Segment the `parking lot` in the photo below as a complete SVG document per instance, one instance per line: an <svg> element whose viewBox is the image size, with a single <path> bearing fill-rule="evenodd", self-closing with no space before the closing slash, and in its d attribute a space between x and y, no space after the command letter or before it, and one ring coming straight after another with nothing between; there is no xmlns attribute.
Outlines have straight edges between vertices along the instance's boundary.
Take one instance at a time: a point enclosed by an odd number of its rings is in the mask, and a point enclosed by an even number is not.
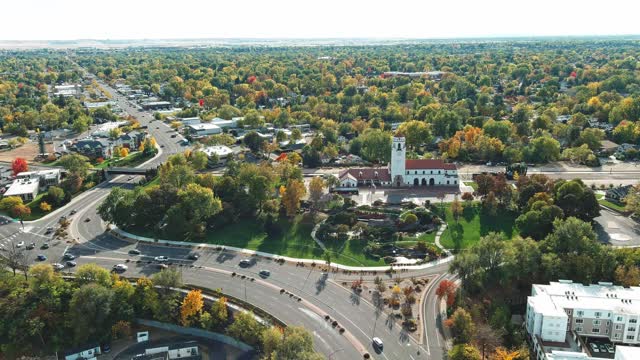
<svg viewBox="0 0 640 360"><path fill-rule="evenodd" d="M586 343L590 353L592 357L609 359L613 359L615 354L615 347L612 343L605 339L599 338L584 338L584 342Z"/></svg>
<svg viewBox="0 0 640 360"><path fill-rule="evenodd" d="M607 209L601 209L601 215L595 219L594 229L595 229L601 242L609 244L613 246L640 246L640 224L634 220L628 217Z"/></svg>

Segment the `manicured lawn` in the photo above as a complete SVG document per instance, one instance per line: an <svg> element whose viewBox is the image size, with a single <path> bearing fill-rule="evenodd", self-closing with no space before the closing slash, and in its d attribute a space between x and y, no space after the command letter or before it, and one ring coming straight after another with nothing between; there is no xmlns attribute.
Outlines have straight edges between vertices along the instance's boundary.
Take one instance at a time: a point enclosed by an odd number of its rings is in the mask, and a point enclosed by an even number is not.
<svg viewBox="0 0 640 360"><path fill-rule="evenodd" d="M257 225L255 220L242 220L224 227L210 231L202 242L236 247L276 254L290 257L312 259L317 259L324 263L323 251L310 236L313 224L301 215L291 220L280 220L282 231L278 236L269 236L263 231L261 226ZM384 265L383 260L376 260L365 257L363 253L363 248L366 244L359 241L349 241L345 243L326 244L328 250L332 252L332 262L353 266L377 266ZM150 231L130 229L131 233L152 238L154 234Z"/></svg>
<svg viewBox="0 0 640 360"><path fill-rule="evenodd" d="M424 233L417 237L404 237L402 241L398 241L395 243L399 246L404 247L408 247L412 245L414 245L419 241L423 241L427 243L435 243L435 238L437 230L432 231L434 232L428 233ZM409 245L407 245L409 243L413 243Z"/></svg>
<svg viewBox="0 0 640 360"><path fill-rule="evenodd" d="M464 184L473 188L474 191L476 191L478 190L478 186L476 182L474 181L465 181Z"/></svg>
<svg viewBox="0 0 640 360"><path fill-rule="evenodd" d="M474 204L465 206L464 212L456 223L450 210L449 204L445 204L447 228L442 235L440 241L443 246L450 249L462 249L467 248L477 242L479 238L486 235L491 232L502 232L508 240L518 235L518 231L515 225L516 214L503 210L498 210L495 216L484 213L481 209L481 205L477 203L472 203Z"/></svg>
<svg viewBox="0 0 640 360"><path fill-rule="evenodd" d="M604 199L601 199L597 201L604 206L612 209L619 212L625 212L625 206L614 203Z"/></svg>
<svg viewBox="0 0 640 360"><path fill-rule="evenodd" d="M119 167L134 167L139 165L152 157L148 156L145 156L143 152L136 151L131 153L125 158L112 159L108 159L99 164L94 164L94 168L103 169L110 166Z"/></svg>

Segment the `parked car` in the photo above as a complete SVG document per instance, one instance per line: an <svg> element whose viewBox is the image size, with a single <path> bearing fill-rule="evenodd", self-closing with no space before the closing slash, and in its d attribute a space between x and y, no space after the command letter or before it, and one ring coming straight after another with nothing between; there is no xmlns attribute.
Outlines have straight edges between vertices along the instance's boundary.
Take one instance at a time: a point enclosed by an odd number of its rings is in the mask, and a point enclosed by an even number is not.
<svg viewBox="0 0 640 360"><path fill-rule="evenodd" d="M52 267L55 268L53 269L58 271L64 269L64 265L63 265L59 263L54 263L53 265L52 263Z"/></svg>
<svg viewBox="0 0 640 360"><path fill-rule="evenodd" d="M264 278L269 277L270 275L270 271L266 270L261 270L259 273L260 276Z"/></svg>
<svg viewBox="0 0 640 360"><path fill-rule="evenodd" d="M122 272L127 270L129 268L124 264L117 264L113 266L113 271Z"/></svg>
<svg viewBox="0 0 640 360"><path fill-rule="evenodd" d="M42 254L38 254L40 255L37 255L37 260L40 261L46 261L47 259L48 258L44 255Z"/></svg>
<svg viewBox="0 0 640 360"><path fill-rule="evenodd" d="M19 248L25 245L25 242L23 241L21 241L17 243L16 246L17 247Z"/></svg>
<svg viewBox="0 0 640 360"><path fill-rule="evenodd" d="M78 264L74 261L67 261L66 264L67 267L74 267Z"/></svg>
<svg viewBox="0 0 640 360"><path fill-rule="evenodd" d="M26 250L31 250L35 248L36 246L35 242L33 242L31 243L26 246Z"/></svg>
<svg viewBox="0 0 640 360"><path fill-rule="evenodd" d="M64 259L67 260L74 260L76 258L73 254L69 253L65 253L63 256Z"/></svg>
<svg viewBox="0 0 640 360"><path fill-rule="evenodd" d="M166 256L156 256L154 259L155 261L160 262L165 262L169 260L170 259Z"/></svg>
<svg viewBox="0 0 640 360"><path fill-rule="evenodd" d="M381 339L377 337L374 337L372 340L374 347L375 347L381 350L383 349L383 343Z"/></svg>
<svg viewBox="0 0 640 360"><path fill-rule="evenodd" d="M595 353L599 353L600 352L598 348L597 344L593 343L589 343L589 345L591 349L591 351Z"/></svg>
<svg viewBox="0 0 640 360"><path fill-rule="evenodd" d="M74 209L70 212L70 215L73 215L77 213L77 211L78 210Z"/></svg>
<svg viewBox="0 0 640 360"><path fill-rule="evenodd" d="M54 228L52 227L48 227L45 232L45 235L47 235L53 232L54 230Z"/></svg>
<svg viewBox="0 0 640 360"><path fill-rule="evenodd" d="M188 259L193 260L198 260L200 256L198 253L190 253L187 257Z"/></svg>
<svg viewBox="0 0 640 360"><path fill-rule="evenodd" d="M83 221L85 222L89 222L92 220L89 218L87 218Z"/></svg>
<svg viewBox="0 0 640 360"><path fill-rule="evenodd" d="M613 345L611 344L605 344L605 346L608 352L613 354L614 352L615 354L615 350Z"/></svg>
<svg viewBox="0 0 640 360"><path fill-rule="evenodd" d="M136 249L132 249L127 252L131 255L139 255L141 254L140 250Z"/></svg>
<svg viewBox="0 0 640 360"><path fill-rule="evenodd" d="M240 261L239 265L242 267L247 267L251 265L251 261L247 259L244 259Z"/></svg>
<svg viewBox="0 0 640 360"><path fill-rule="evenodd" d="M50 247L48 243L43 243L40 248L41 249L48 249Z"/></svg>

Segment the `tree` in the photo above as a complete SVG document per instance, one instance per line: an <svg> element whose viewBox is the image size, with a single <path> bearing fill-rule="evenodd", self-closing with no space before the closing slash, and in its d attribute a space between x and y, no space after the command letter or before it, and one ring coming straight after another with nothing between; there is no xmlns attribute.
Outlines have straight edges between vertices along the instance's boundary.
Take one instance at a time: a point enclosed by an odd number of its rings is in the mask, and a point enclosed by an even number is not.
<svg viewBox="0 0 640 360"><path fill-rule="evenodd" d="M93 283L81 286L78 290L75 291L69 305L69 321L74 332L74 338L76 343L84 343L91 339L100 341L107 337L111 327L108 321L110 314L112 295L111 290L101 285Z"/></svg>
<svg viewBox="0 0 640 360"><path fill-rule="evenodd" d="M227 329L228 334L233 337L250 345L256 345L259 341L262 330L262 327L255 318L252 312L241 311L236 314L233 322Z"/></svg>
<svg viewBox="0 0 640 360"><path fill-rule="evenodd" d="M392 143L390 134L378 129L370 129L365 130L363 134L358 137L362 142L361 154L366 160L377 163L385 163L389 161L391 152L391 147Z"/></svg>
<svg viewBox="0 0 640 360"><path fill-rule="evenodd" d="M76 280L81 284L96 283L105 287L111 287L112 283L112 279L109 271L97 265L97 264L90 263L82 265L77 269L76 274Z"/></svg>
<svg viewBox="0 0 640 360"><path fill-rule="evenodd" d="M462 214L464 209L462 203L461 203L456 195L450 206L450 209L454 218L457 223L459 219L459 218Z"/></svg>
<svg viewBox="0 0 640 360"><path fill-rule="evenodd" d="M47 193L46 197L48 201L49 202L55 206L60 206L64 203L65 199L65 194L63 189L59 187L55 186L50 186Z"/></svg>
<svg viewBox="0 0 640 360"><path fill-rule="evenodd" d="M503 347L498 347L495 352L491 358L493 360L522 360L529 359L528 352L519 349L514 351L507 349Z"/></svg>
<svg viewBox="0 0 640 360"><path fill-rule="evenodd" d="M543 163L558 160L560 157L560 143L556 140L549 136L545 135L534 139L531 142L525 149L525 159L532 162Z"/></svg>
<svg viewBox="0 0 640 360"><path fill-rule="evenodd" d="M440 298L446 298L447 306L451 307L454 304L457 291L457 287L455 282L445 279L440 282L436 291L436 295Z"/></svg>
<svg viewBox="0 0 640 360"><path fill-rule="evenodd" d="M311 201L314 210L317 210L319 201L322 197L323 191L326 185L323 179L318 176L314 176L311 180L309 184L309 200Z"/></svg>
<svg viewBox="0 0 640 360"><path fill-rule="evenodd" d="M405 136L406 142L407 147L416 150L423 144L427 144L431 142L431 133L428 124L422 121L413 120L407 122L401 123L397 131Z"/></svg>
<svg viewBox="0 0 640 360"><path fill-rule="evenodd" d="M63 155L58 162L60 166L61 166L71 174L76 175L82 179L86 177L91 165L88 158L84 156L76 154Z"/></svg>
<svg viewBox="0 0 640 360"><path fill-rule="evenodd" d="M125 147L121 147L119 151L119 156L122 158L127 157L129 154L129 149Z"/></svg>
<svg viewBox="0 0 640 360"><path fill-rule="evenodd" d="M554 192L555 204L560 207L567 217L577 217L585 221L590 221L600 215L600 207L593 191L579 179L568 181L559 180L554 184L555 190Z"/></svg>
<svg viewBox="0 0 640 360"><path fill-rule="evenodd" d="M12 161L11 165L14 177L15 176L21 172L25 172L28 171L28 165L25 159L23 158L17 157Z"/></svg>
<svg viewBox="0 0 640 360"><path fill-rule="evenodd" d="M11 211L11 213L13 216L22 220L25 217L30 215L31 213L31 208L26 205L22 204L14 207Z"/></svg>
<svg viewBox="0 0 640 360"><path fill-rule="evenodd" d="M262 137L256 132L255 131L251 131L245 135L243 139L243 142L252 152L256 154L261 152L264 148L264 141Z"/></svg>
<svg viewBox="0 0 640 360"><path fill-rule="evenodd" d="M196 170L202 170L206 168L208 164L209 159L206 153L205 153L201 151L193 151L190 156L190 160L192 167ZM217 163L217 161L214 162Z"/></svg>
<svg viewBox="0 0 640 360"><path fill-rule="evenodd" d="M451 329L451 333L453 338L454 344L464 344L468 343L472 340L475 330L475 326L473 322L470 314L464 309L459 307L455 311L451 317L451 318L447 320L447 326Z"/></svg>
<svg viewBox="0 0 640 360"><path fill-rule="evenodd" d="M191 324L193 317L200 314L202 310L204 303L201 290L190 290L187 294L183 300L180 311L180 320L182 325L187 326Z"/></svg>
<svg viewBox="0 0 640 360"><path fill-rule="evenodd" d="M481 358L480 352L474 346L466 344L459 344L454 346L448 353L448 360L480 360Z"/></svg>
<svg viewBox="0 0 640 360"><path fill-rule="evenodd" d="M637 266L633 265L626 265L628 266L619 265L615 271L615 281L619 284L625 286L638 286L640 283L640 270Z"/></svg>
<svg viewBox="0 0 640 360"><path fill-rule="evenodd" d="M42 201L40 204L39 208L44 212L48 212L52 210L52 206L46 202Z"/></svg>
<svg viewBox="0 0 640 360"><path fill-rule="evenodd" d="M153 275L151 279L154 284L155 285L160 287L166 292L173 288L180 288L182 285L182 273L177 268L173 267L168 267L170 268L163 269L159 272Z"/></svg>
<svg viewBox="0 0 640 360"><path fill-rule="evenodd" d="M133 300L134 307L136 316L143 317L151 317L156 312L159 307L159 303L158 294L150 278L142 277L137 280Z"/></svg>
<svg viewBox="0 0 640 360"><path fill-rule="evenodd" d="M199 236L204 234L204 222L209 218L222 210L222 204L219 198L214 197L212 190L191 182L185 188L178 191L178 202L170 208L167 214L167 221L170 227L171 233L192 236Z"/></svg>
<svg viewBox="0 0 640 360"><path fill-rule="evenodd" d="M130 322L121 320L119 321L118 321L113 325L111 329L112 335L114 339L126 339L130 337L132 333L131 324Z"/></svg>
<svg viewBox="0 0 640 360"><path fill-rule="evenodd" d="M287 184L286 188L282 197L282 202L286 210L287 216L291 217L295 216L300 206L300 201L305 194L306 190L303 182L295 179L291 179Z"/></svg>
<svg viewBox="0 0 640 360"><path fill-rule="evenodd" d="M260 334L261 340L261 344L263 352L269 359L274 357L274 353L279 349L283 340L283 329L278 327L273 326L266 329Z"/></svg>
<svg viewBox="0 0 640 360"><path fill-rule="evenodd" d="M7 212L14 213L14 209L24 205L22 200L20 197L14 196L7 196L9 197L4 197L0 202L0 210Z"/></svg>
<svg viewBox="0 0 640 360"><path fill-rule="evenodd" d="M211 329L223 329L229 321L229 317L227 303L227 299L224 297L219 297L217 301L212 304L210 313L211 317Z"/></svg>

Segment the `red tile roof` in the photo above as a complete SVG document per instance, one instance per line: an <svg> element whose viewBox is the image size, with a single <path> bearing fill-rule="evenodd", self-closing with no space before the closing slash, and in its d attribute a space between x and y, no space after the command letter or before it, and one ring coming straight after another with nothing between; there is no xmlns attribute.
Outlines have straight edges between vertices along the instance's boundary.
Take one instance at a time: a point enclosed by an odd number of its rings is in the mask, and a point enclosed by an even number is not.
<svg viewBox="0 0 640 360"><path fill-rule="evenodd" d="M344 170L341 172L339 177L341 178L348 173L349 174L359 181L368 180L378 180L382 182L391 182L391 176L387 168L352 168L350 169ZM377 176L375 175L377 171Z"/></svg>
<svg viewBox="0 0 640 360"><path fill-rule="evenodd" d="M453 170L457 169L455 164L446 163L442 160L438 159L418 159L414 160L406 160L405 165L406 170L421 169L434 169Z"/></svg>

